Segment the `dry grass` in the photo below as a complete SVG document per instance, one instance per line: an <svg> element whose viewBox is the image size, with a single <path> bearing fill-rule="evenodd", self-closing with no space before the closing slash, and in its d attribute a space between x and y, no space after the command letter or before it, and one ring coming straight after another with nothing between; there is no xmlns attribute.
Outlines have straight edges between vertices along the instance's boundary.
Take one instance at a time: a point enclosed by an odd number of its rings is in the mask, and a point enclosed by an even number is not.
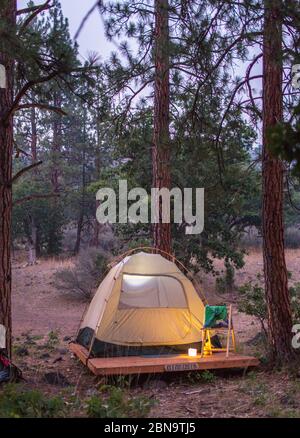
<svg viewBox="0 0 300 438"><path fill-rule="evenodd" d="M65 389L64 396L71 397L76 390L76 397L81 399L89 396L97 390L97 381L70 353L62 354L61 349L68 349L68 340L64 340L65 336L72 337L76 334L85 304L62 295L54 286L53 274L60 269L74 267L75 259L60 259L54 258L40 261L39 265L22 268L22 256L18 254L15 261L13 273L13 319L14 341L16 345L28 348L29 356L15 358L16 363L22 368L29 389L37 388L51 396L59 394L61 390L55 386L46 384L42 379L44 372L59 371L67 377L72 386ZM166 380L162 388L145 389L141 383L137 386L129 389L130 394L156 398L159 402L148 416L168 418L219 417L300 417L300 379L285 372L265 372L259 371L248 375L227 373L219 375L211 382L192 380L185 374L181 375L168 373L162 378ZM254 337L261 328L252 318L237 311L235 291L218 297L215 291L215 279L211 276L203 276L203 285L210 302L226 301L233 304L233 317L240 350L246 354L259 352L258 346L248 346L245 342ZM235 282L239 285L255 278L257 273L262 271L262 254L258 251L253 251L245 257L245 267L236 273ZM290 249L285 252L288 268L292 273L291 283L300 281L300 250ZM59 342L52 348L45 347L51 331L58 332ZM34 344L28 344L28 333L33 338ZM216 265L222 270L223 261L216 261ZM77 411L71 415L81 416L83 412ZM43 353L49 353L49 358L43 358Z"/></svg>

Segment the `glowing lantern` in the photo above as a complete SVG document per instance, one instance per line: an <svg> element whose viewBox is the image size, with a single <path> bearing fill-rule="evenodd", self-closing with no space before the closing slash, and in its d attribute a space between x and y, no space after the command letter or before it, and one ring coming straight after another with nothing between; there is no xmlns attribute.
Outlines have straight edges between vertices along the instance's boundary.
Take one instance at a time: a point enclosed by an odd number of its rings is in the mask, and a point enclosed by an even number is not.
<svg viewBox="0 0 300 438"><path fill-rule="evenodd" d="M197 349L189 348L188 351L188 356L191 357L197 357Z"/></svg>

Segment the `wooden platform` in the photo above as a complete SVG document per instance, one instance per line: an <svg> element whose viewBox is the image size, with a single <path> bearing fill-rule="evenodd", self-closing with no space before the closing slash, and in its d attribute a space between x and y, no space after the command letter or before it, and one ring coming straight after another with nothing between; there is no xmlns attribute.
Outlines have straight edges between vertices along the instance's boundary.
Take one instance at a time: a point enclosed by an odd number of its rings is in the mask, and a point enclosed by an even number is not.
<svg viewBox="0 0 300 438"><path fill-rule="evenodd" d="M192 358L187 355L157 356L134 356L106 358L94 358L88 359L88 351L82 346L75 343L70 343L70 350L96 375L121 375L130 374L153 373L199 370L224 369L245 369L249 367L253 367L258 366L259 362L257 358L249 356L245 356L234 353L231 353L227 359L224 352L215 353L211 356L200 358L200 356Z"/></svg>

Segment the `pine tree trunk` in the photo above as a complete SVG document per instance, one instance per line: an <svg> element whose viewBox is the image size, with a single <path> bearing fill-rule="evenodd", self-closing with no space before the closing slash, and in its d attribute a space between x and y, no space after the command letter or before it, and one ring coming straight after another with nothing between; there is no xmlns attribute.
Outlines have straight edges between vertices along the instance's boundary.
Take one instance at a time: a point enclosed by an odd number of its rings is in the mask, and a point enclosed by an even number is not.
<svg viewBox="0 0 300 438"><path fill-rule="evenodd" d="M99 179L101 178L101 141L100 118L100 111L98 108L97 113L97 121L96 125L97 133L97 145L95 162L96 178ZM93 222L93 234L92 238L90 242L90 246L93 246L97 248L99 245L99 240L101 225L96 218L96 214L97 210L100 205L100 201L96 199L95 204L95 219Z"/></svg>
<svg viewBox="0 0 300 438"><path fill-rule="evenodd" d="M13 96L13 86L14 62L12 58L5 54L0 52L0 64L4 65L6 73L6 88L0 88L0 324L4 325L6 329L6 344L9 357L11 354L11 332L12 328L11 319L11 227L12 203L12 186L11 182L12 176L13 133L13 119L12 115L7 117L7 113L12 106ZM16 0L6 1L5 6L1 6L0 14L1 18L7 22L7 26L14 27L16 20Z"/></svg>
<svg viewBox="0 0 300 438"><path fill-rule="evenodd" d="M61 174L61 166L62 136L62 115L54 112L53 117L53 125L52 123L53 134L50 160L51 160L50 176L52 189L53 193L59 195L61 188L60 178ZM58 238L60 223L60 211L61 205L59 204L58 195L50 199L49 205L51 210L51 222L47 237L47 250L48 254L58 254ZM57 89L54 93L53 103L56 108L61 108L61 97Z"/></svg>
<svg viewBox="0 0 300 438"><path fill-rule="evenodd" d="M37 241L38 243L37 234L37 228L35 219L31 214L29 218L30 230L31 230L30 235L28 249L28 265L32 265L36 264L37 260ZM31 159L33 165L37 160L37 132L36 115L35 108L31 108ZM35 180L38 172L37 167L32 170L34 180Z"/></svg>
<svg viewBox="0 0 300 438"><path fill-rule="evenodd" d="M62 131L62 124L61 120L62 116L59 114L54 114L53 128L52 151L52 162L51 177L51 181L54 193L59 193L60 184L59 183L59 176L60 174L59 163L61 151ZM59 95L57 90L54 97L54 106L57 108L61 108L61 99ZM54 198L54 204L57 205L57 200L58 199Z"/></svg>
<svg viewBox="0 0 300 438"><path fill-rule="evenodd" d="M74 255L76 255L79 253L81 241L81 236L83 224L84 215L83 212L83 208L80 213L80 214L77 225L77 229L76 240L74 248Z"/></svg>
<svg viewBox="0 0 300 438"><path fill-rule="evenodd" d="M30 235L28 245L28 265L31 266L36 264L37 262L37 229L34 217L30 215L29 219L30 227Z"/></svg>
<svg viewBox="0 0 300 438"><path fill-rule="evenodd" d="M280 8L281 0L265 0L265 6L263 68L263 142L262 165L263 193L262 218L263 224L263 246L265 289L268 314L268 329L272 360L278 364L287 363L293 356L291 341L292 335L292 322L287 272L284 249L283 198L283 189L284 169L282 161L271 156L268 145L268 130L283 119L282 96L282 25Z"/></svg>
<svg viewBox="0 0 300 438"><path fill-rule="evenodd" d="M74 249L74 254L78 254L80 249L81 240L81 236L83 228L83 224L85 215L86 203L86 119L87 115L86 113L86 109L84 109L84 118L83 135L83 139L82 162L82 187L80 211L78 220L77 229L77 234L76 241Z"/></svg>
<svg viewBox="0 0 300 438"><path fill-rule="evenodd" d="M171 188L170 159L170 135L169 131L170 117L170 95L169 72L169 23L168 0L155 0L155 79L154 102L154 128L152 157L153 167L153 180L152 184L154 188ZM171 251L171 223L161 223L162 213L162 205L160 199L159 210L159 215L160 223L153 224L153 243L155 247L170 253Z"/></svg>
<svg viewBox="0 0 300 438"><path fill-rule="evenodd" d="M34 107L32 108L31 109L31 157L32 163L35 163L37 160L37 130L36 115L36 111ZM36 170L38 169L34 168L33 171L35 175L36 175L38 171Z"/></svg>

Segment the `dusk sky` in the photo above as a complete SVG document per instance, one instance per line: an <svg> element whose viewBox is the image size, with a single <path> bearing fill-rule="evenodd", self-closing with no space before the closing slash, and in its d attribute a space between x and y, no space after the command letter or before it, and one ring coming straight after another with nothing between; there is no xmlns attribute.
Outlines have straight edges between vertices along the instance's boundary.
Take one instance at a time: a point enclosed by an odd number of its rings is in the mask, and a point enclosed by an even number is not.
<svg viewBox="0 0 300 438"><path fill-rule="evenodd" d="M79 44L79 53L82 61L87 58L89 52L97 52L103 60L108 58L111 52L116 50L115 45L107 41L105 37L103 23L97 8L90 16L82 30L77 41ZM84 17L96 2L96 0L60 0L64 16L69 19L70 33L73 38L74 37ZM234 68L232 72L233 77L237 75L243 77L245 73L245 69L248 64L236 60ZM254 88L253 93L255 96L260 94L261 86L261 80L255 80L251 82ZM261 62L258 62L252 70L253 75L261 74ZM26 7L28 0L17 0L18 8L20 9ZM45 0L34 0L34 4L43 4ZM250 48L250 52L254 57L256 51Z"/></svg>
<svg viewBox="0 0 300 438"><path fill-rule="evenodd" d="M78 39L80 46L79 51L82 57L86 57L89 51L98 52L102 58L107 58L114 47L105 38L102 21L97 10L95 10L86 23ZM61 0L60 2L63 10L64 16L68 18L70 27L71 36L73 37L78 29L83 18L95 3L95 0ZM17 0L18 8L20 9L26 7L28 0ZM43 4L43 0L34 1L35 4Z"/></svg>
<svg viewBox="0 0 300 438"><path fill-rule="evenodd" d="M80 46L79 51L82 56L86 58L89 51L98 52L104 59L108 57L111 51L115 50L115 46L107 41L105 37L102 20L97 9L95 10L86 23L78 39L78 42ZM73 37L78 29L83 18L96 2L96 0L60 0L64 16L68 18L70 27L71 36ZM18 8L22 8L26 6L29 0L17 0ZM243 65L236 64L237 69L236 74L244 71ZM34 0L34 4L43 4L44 0ZM253 70L255 73L261 70L257 65Z"/></svg>

